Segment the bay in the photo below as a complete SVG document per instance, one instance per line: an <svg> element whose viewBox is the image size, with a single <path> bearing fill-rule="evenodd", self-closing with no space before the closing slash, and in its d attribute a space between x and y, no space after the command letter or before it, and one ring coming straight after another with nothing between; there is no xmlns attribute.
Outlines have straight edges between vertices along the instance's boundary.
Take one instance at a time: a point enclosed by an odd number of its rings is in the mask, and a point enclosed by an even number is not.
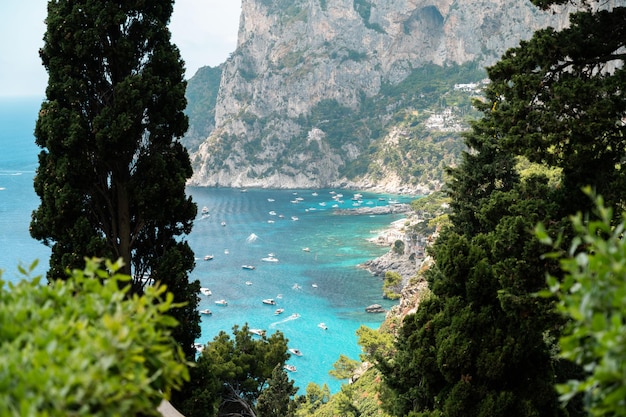
<svg viewBox="0 0 626 417"><path fill-rule="evenodd" d="M272 333L280 330L289 341L289 347L299 349L303 356L292 356L289 362L298 370L289 374L304 395L307 383L327 384L332 392L338 392L341 383L327 374L341 353L357 360L360 352L355 332L362 324L377 329L385 315L365 313L364 307L376 303L389 308L395 303L382 299L381 280L357 265L382 254L388 250L367 241L401 215L337 215L335 210L388 204L390 197L406 203L409 197L380 195L362 192L361 203L351 199L356 191L340 190L272 190L189 187L187 191L198 205L199 211L192 233L186 237L196 256L196 266L190 276L212 291L212 296L201 295L200 309L210 309L213 315L202 315L200 343L207 343L221 331L232 334L232 326L245 324ZM17 264L28 265L37 259L41 262L34 274L46 274L50 249L30 237L28 230L32 211L40 205L32 184L37 166L38 149L34 143L33 132L41 100L36 98L18 99L0 99L0 264L4 280L15 281L22 278L17 272ZM278 262L262 261L271 253ZM229 304L223 307L214 303L221 298ZM277 305L263 304L263 299L273 299ZM208 216L199 212L202 207L207 207ZM285 309L281 315L275 315L276 308ZM243 269L242 265L252 265L255 269ZM206 255L214 257L209 261L203 260ZM319 327L324 322L326 330Z"/></svg>

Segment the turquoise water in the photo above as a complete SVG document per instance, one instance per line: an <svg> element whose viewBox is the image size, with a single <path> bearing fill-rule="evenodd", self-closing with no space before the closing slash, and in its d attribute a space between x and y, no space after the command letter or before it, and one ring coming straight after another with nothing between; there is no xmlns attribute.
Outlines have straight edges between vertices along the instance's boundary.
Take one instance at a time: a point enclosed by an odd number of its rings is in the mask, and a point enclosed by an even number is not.
<svg viewBox="0 0 626 417"><path fill-rule="evenodd" d="M212 316L202 316L202 335L198 342L207 343L222 330L231 333L232 325L248 323L250 327L263 329L270 333L281 330L289 341L289 346L300 350L303 356L292 356L289 362L297 367L297 371L290 374L303 395L308 383L328 384L331 391L336 392L342 384L327 374L341 353L357 360L360 352L355 332L361 325L378 327L384 316L364 313L364 308L374 302L390 308L394 303L381 299L381 280L357 265L382 254L387 249L368 243L368 239L400 217L396 215L368 216L339 216L334 213L336 208L354 208L353 191L331 190L246 190L189 187L188 192L199 206L199 214L188 240L196 255L196 267L190 276L212 291L212 296L201 295L200 308L212 310ZM31 238L28 231L31 213L40 204L32 186L38 151L32 135L40 101L36 100L0 100L0 265L4 279L17 280L16 267L18 263L29 264L36 259L42 260L36 273L44 274L50 250ZM387 204L376 195L363 192L361 207ZM279 262L263 262L270 252ZM263 304L262 299L275 299L276 306ZM215 304L218 299L226 299L229 305L224 307ZM202 217L200 209L205 205L210 213ZM333 199L338 193L344 193L341 203ZM243 269L241 265L253 265L255 270ZM274 315L277 308L285 309L281 315ZM204 255L213 255L213 260L205 261ZM327 330L318 327L319 323L325 323Z"/></svg>

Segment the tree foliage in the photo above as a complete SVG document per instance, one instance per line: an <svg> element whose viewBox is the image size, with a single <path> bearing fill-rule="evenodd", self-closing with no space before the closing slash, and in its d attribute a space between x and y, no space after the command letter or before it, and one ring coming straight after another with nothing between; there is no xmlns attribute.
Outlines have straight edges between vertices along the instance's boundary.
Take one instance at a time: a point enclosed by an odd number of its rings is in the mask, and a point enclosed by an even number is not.
<svg viewBox="0 0 626 417"><path fill-rule="evenodd" d="M562 281L553 276L548 279L549 289L543 292L545 296L556 296L558 300L557 307L562 314L570 320L559 341L561 356L582 366L586 373L579 378L570 380L557 386L563 402L568 402L579 394L584 396L584 403L591 416L626 416L626 378L624 374L626 363L626 282L626 242L623 237L626 224L626 216L622 213L622 221L613 228L613 210L605 206L599 196L596 200L598 219L588 220L580 213L572 217L572 223L577 235L572 241L568 251L561 251L542 226L536 231L546 244L555 245L556 252L549 254L550 257L557 257L565 274Z"/></svg>
<svg viewBox="0 0 626 417"><path fill-rule="evenodd" d="M605 194L610 207L623 207L625 178L623 164L626 109L624 55L626 8L603 10L592 7L572 15L570 27L558 33L551 28L536 32L533 38L508 51L488 72L491 81L477 107L483 114L465 138L470 149L457 169L451 169L447 190L452 200L451 227L440 235L431 252L436 262L427 275L433 296L423 302L416 313L406 317L397 342L397 355L378 364L394 396L388 405L398 416L407 414L459 416L532 416L583 415L580 401L570 402L567 411L561 410L554 384L581 371L551 353L565 320L554 312L551 298L536 298L535 293L545 288L545 272L561 278L558 262L541 257L543 249L532 231L537 222L545 223L548 235L572 236L567 216L577 211L587 212L591 206L580 190L586 183ZM546 168L520 176L518 157Z"/></svg>
<svg viewBox="0 0 626 417"><path fill-rule="evenodd" d="M223 331L205 346L194 367L189 371L193 382L188 397L174 399L175 404L186 417L225 415L232 413L244 416L257 416L256 405L262 392L272 383L278 384L287 390L284 396L290 396L293 389L273 378L274 369L279 366L281 373L285 362L290 356L287 350L287 341L281 333L277 332L268 337L264 335L260 337L254 336L249 331L247 324L242 327L233 326L233 339ZM278 385L274 385L272 396L277 396L276 389Z"/></svg>
<svg viewBox="0 0 626 417"><path fill-rule="evenodd" d="M162 286L148 287L144 295L128 297L130 277L118 274L121 264L104 263L98 259L88 259L84 270L74 270L66 280L56 280L47 285L41 283L41 277L29 277L15 284L8 284L0 279L0 347L2 354L0 361L0 416L90 416L133 415L160 416L157 408L164 397L188 378L187 364L182 351L172 337L172 328L178 323L168 314L175 305L171 294Z"/></svg>
<svg viewBox="0 0 626 417"><path fill-rule="evenodd" d="M273 370L271 379L268 381L268 385L261 393L258 398L257 408L260 417L294 417L299 404L293 397L294 397L298 390L293 381L289 379L281 364L277 364Z"/></svg>
<svg viewBox="0 0 626 417"><path fill-rule="evenodd" d="M196 205L185 194L185 183L192 173L188 154L178 140L186 131L188 123L183 111L186 105L183 64L178 50L171 42L167 27L173 8L173 0L112 2L77 0L48 2L47 29L40 55L49 76L48 85L35 130L36 142L41 149L34 187L42 202L31 218L31 235L52 247L48 279L65 278L65 269L82 268L84 255L124 260L122 272L133 277L133 290L140 292L151 279L166 284L178 303L186 303L172 312L181 324L175 336L188 355L193 356L193 342L200 332L196 295L199 289L198 282L188 283L188 274L194 267L193 252L181 237L191 231Z"/></svg>

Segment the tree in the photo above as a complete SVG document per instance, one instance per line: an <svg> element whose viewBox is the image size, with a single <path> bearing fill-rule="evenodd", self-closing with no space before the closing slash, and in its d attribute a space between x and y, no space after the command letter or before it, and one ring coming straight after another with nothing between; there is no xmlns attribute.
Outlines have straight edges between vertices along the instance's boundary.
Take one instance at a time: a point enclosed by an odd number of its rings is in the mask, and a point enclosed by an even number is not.
<svg viewBox="0 0 626 417"><path fill-rule="evenodd" d="M294 417L300 403L293 398L299 389L294 386L294 382L290 379L279 363L273 370L271 379L268 382L268 386L263 390L259 396L257 404L257 409L259 416L266 417Z"/></svg>
<svg viewBox="0 0 626 417"><path fill-rule="evenodd" d="M41 149L34 188L42 203L32 216L31 235L52 247L48 280L64 278L66 269L83 268L85 255L124 260L122 273L133 276L133 292L143 292L147 283L158 281L167 285L178 303L187 303L172 312L180 324L175 336L189 358L194 356L193 343L200 333L197 303L198 282L189 283L188 274L194 267L193 253L181 236L191 231L197 207L185 194L185 183L192 173L188 154L178 140L186 131L188 123L183 111L186 105L182 61L176 47L171 42L167 26L173 7L173 0L116 2L79 0L49 2L46 33L40 55L49 76L48 85L35 130L36 142Z"/></svg>
<svg viewBox="0 0 626 417"><path fill-rule="evenodd" d="M626 397L626 380L623 372L626 365L626 324L624 320L626 313L626 242L623 237L626 220L626 216L622 213L622 221L613 228L613 210L605 207L601 198L596 197L597 219L589 220L580 213L572 217L573 226L577 234L568 251L562 251L542 227L537 227L537 233L546 244L553 245L556 251L546 256L558 258L565 275L562 281L553 276L548 278L549 290L544 290L543 295L549 297L556 296L558 310L570 320L559 341L560 355L584 367L585 373L578 378L567 381L557 386L562 400L566 403L580 394L584 396L585 407L591 416L626 416L624 401Z"/></svg>
<svg viewBox="0 0 626 417"><path fill-rule="evenodd" d="M12 285L0 279L0 347L2 354L0 361L0 416L63 416L80 415L99 416L124 415L161 416L156 407L189 376L183 353L172 336L171 330L177 323L168 313L174 308L173 295L162 286L149 287L142 296L128 297L130 276L119 275L120 263L113 264L96 259L87 259L85 270L75 270L65 279L42 284L41 277L31 277L23 270L26 279Z"/></svg>
<svg viewBox="0 0 626 417"><path fill-rule="evenodd" d="M325 383L322 387L310 381L306 388L306 393L304 401L298 409L297 416L307 416L312 414L323 405L329 402L330 398L330 391L327 385Z"/></svg>
<svg viewBox="0 0 626 417"><path fill-rule="evenodd" d="M335 378L340 379L347 379L353 376L354 372L359 366L359 361L351 359L345 355L341 354L339 358L333 365L333 369L329 371L329 374Z"/></svg>
<svg viewBox="0 0 626 417"><path fill-rule="evenodd" d="M560 409L554 384L581 371L551 354L565 320L553 311L552 299L540 299L534 294L545 288L545 272L562 277L556 261L542 258L539 242L531 232L536 222L544 223L550 236L561 232L565 240L573 234L566 217L578 211L588 211L590 205L580 191L585 184L606 192L610 207L624 206L624 176L623 164L626 103L623 86L626 78L624 46L625 9L600 10L594 2L588 9L572 15L570 27L560 32L549 29L538 31L532 39L507 52L499 63L487 70L491 81L483 101L476 104L484 114L465 138L471 152L465 153L461 166L451 170L447 191L452 199L451 227L442 233L431 251L436 265L426 274L433 296L422 303L415 314L406 317L396 344L397 355L378 364L394 396L389 408L399 415L421 412L425 415L524 416L583 415L580 402L569 403L567 412ZM546 175L521 176L517 158L521 157L559 175L556 186ZM544 7L553 2L537 0Z"/></svg>
<svg viewBox="0 0 626 417"><path fill-rule="evenodd" d="M256 404L259 397L270 382L275 366L282 367L290 355L287 351L287 341L281 333L277 332L268 337L264 335L259 338L250 334L247 324L240 328L233 326L233 339L223 331L205 346L194 367L190 371L191 380L194 381L191 394L185 398L176 398L172 401L185 416L194 417L236 414L244 416L257 416Z"/></svg>

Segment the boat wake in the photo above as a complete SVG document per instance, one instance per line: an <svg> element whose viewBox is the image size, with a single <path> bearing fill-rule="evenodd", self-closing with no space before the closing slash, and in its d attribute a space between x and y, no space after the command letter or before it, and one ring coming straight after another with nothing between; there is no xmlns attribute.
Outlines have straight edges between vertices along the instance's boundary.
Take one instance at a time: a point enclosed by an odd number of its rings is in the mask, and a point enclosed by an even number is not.
<svg viewBox="0 0 626 417"><path fill-rule="evenodd" d="M278 325L283 324L290 321L296 320L301 317L300 316L298 313L295 313L280 321L274 322L269 325L270 328L274 328Z"/></svg>

